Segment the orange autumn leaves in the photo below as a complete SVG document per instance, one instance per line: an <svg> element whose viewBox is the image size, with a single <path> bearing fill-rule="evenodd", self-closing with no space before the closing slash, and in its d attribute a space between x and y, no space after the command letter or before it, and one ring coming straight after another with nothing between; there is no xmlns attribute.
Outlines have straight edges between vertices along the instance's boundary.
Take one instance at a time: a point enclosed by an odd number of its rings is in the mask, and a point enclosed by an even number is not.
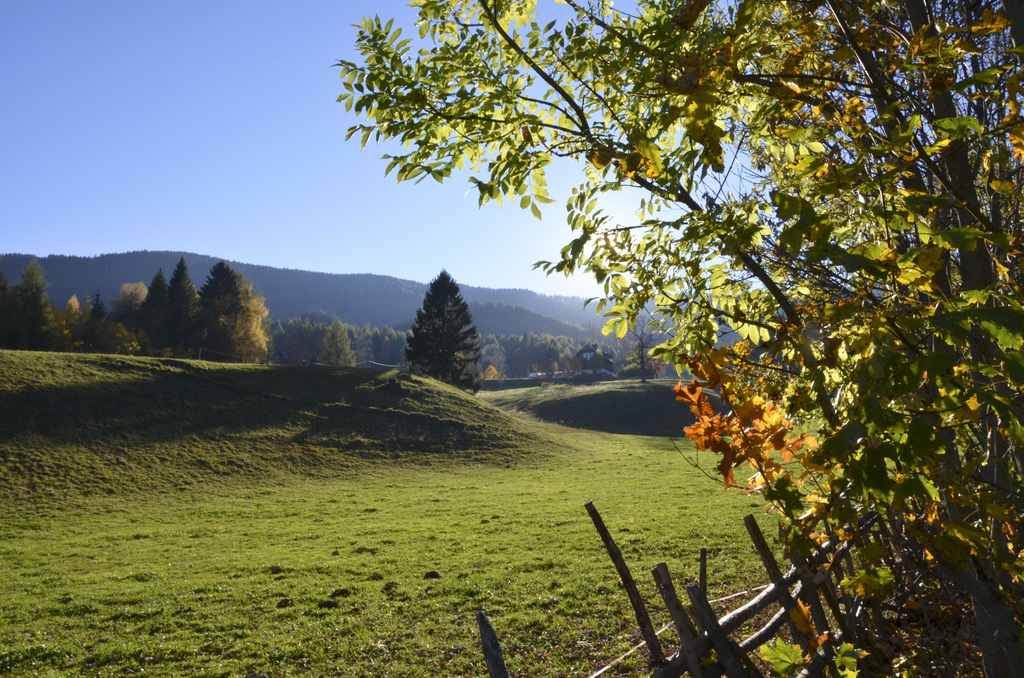
<svg viewBox="0 0 1024 678"><path fill-rule="evenodd" d="M684 432L699 451L712 451L722 456L718 468L726 487L737 484L733 470L745 462L756 471L747 486L747 491L757 491L767 482L786 472L782 465L791 462L802 447L815 445L814 439L806 434L794 434L793 426L777 403L766 400L749 385L747 379L739 380L726 370L730 349L722 348L709 353L704 360L688 356L684 361L691 374L697 378L686 386L681 380L674 389L677 399L688 404L696 419L695 423L684 428ZM729 410L723 413L716 410L706 392L718 388L720 401Z"/></svg>

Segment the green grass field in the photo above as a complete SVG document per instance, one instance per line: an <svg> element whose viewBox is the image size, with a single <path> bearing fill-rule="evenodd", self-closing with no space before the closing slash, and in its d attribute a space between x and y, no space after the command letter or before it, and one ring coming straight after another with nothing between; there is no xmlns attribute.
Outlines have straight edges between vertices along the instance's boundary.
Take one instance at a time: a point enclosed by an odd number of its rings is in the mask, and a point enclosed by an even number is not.
<svg viewBox="0 0 1024 678"><path fill-rule="evenodd" d="M6 508L0 518L0 675L193 675L486 676L473 614L483 608L498 631L512 674L588 676L639 640L628 602L582 504L594 499L656 613L655 624L668 623L646 571L664 559L679 583L696 578L697 553L707 547L712 597L762 582L763 578L742 525L742 515L761 512L761 502L723 489L689 463L690 453L667 438L617 435L516 420L477 400L429 382L392 374L168 364L143 359L0 353L0 398L5 414L0 448ZM604 675L644 675L644 659L639 653ZM421 418L429 415L443 422L436 438ZM331 407L344 401L352 409L337 417ZM163 408L153 413L145 403L157 397ZM43 422L67 421L49 432Z"/></svg>

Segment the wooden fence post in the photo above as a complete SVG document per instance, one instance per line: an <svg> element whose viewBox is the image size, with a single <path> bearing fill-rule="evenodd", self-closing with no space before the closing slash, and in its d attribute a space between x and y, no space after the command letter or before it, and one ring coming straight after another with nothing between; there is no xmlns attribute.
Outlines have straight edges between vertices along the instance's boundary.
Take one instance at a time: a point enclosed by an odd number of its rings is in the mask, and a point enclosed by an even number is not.
<svg viewBox="0 0 1024 678"><path fill-rule="evenodd" d="M650 620L646 607L620 551L614 541L592 501L588 501L585 506L617 570L624 585L634 611L639 626L650 653L652 662L656 665L664 664L666 659L655 630Z"/></svg>
<svg viewBox="0 0 1024 678"><path fill-rule="evenodd" d="M697 635L695 627L683 607L678 597L670 576L666 563L661 562L652 571L653 575L663 599L676 627L681 643L680 654L683 658L687 669L693 678L703 678L699 658L695 650L693 642Z"/></svg>
<svg viewBox="0 0 1024 678"><path fill-rule="evenodd" d="M706 596L707 592L707 548L700 548L699 573L699 584Z"/></svg>
<svg viewBox="0 0 1024 678"><path fill-rule="evenodd" d="M769 548L763 535L753 516L748 514L744 519L744 523L771 582L776 582L782 578L782 573L774 556ZM806 634L798 628L796 621L791 615L788 621L791 634L801 647L803 651L812 657L817 656L814 648ZM796 604L787 589L780 593L780 603L788 614L795 608Z"/></svg>
<svg viewBox="0 0 1024 678"><path fill-rule="evenodd" d="M710 605L706 596L698 584L687 584L686 590L698 620L716 652L719 662L728 678L748 678L748 674L739 657L742 653L734 645L720 626L713 610Z"/></svg>
<svg viewBox="0 0 1024 678"><path fill-rule="evenodd" d="M476 616L481 638L481 645L490 678L510 678L505 665L503 652L494 630L483 611L478 611Z"/></svg>

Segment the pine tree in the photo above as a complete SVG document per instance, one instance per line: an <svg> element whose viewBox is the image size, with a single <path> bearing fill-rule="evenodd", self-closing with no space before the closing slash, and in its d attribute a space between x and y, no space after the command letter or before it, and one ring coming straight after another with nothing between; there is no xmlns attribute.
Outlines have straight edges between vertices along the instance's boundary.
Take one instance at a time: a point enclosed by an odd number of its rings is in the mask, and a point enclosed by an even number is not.
<svg viewBox="0 0 1024 678"><path fill-rule="evenodd" d="M474 372L480 356L479 336L467 304L461 295L458 285L446 271L442 271L428 286L422 308L418 310L405 351L405 359L415 371L469 391L476 392L479 388L479 376Z"/></svg>
<svg viewBox="0 0 1024 678"><path fill-rule="evenodd" d="M264 304L264 299L253 295L251 283L241 274L235 271L223 260L212 267L207 280L199 291L200 308L199 317L203 335L203 349L211 351L211 360L229 360L236 358L244 361L255 362L265 359L267 352L266 334L263 325L268 312Z"/></svg>
<svg viewBox="0 0 1024 678"><path fill-rule="evenodd" d="M45 278L44 271L36 259L32 259L21 274L21 280L14 288L14 294L18 309L18 320L17 325L22 333L23 343L21 347L34 350L46 350L52 347L55 332L56 320L55 311L46 291L49 285Z"/></svg>
<svg viewBox="0 0 1024 678"><path fill-rule="evenodd" d="M328 329L323 341L323 359L326 364L336 366L354 366L356 362L355 355L351 348L350 338L347 329L339 319L335 319Z"/></svg>
<svg viewBox="0 0 1024 678"><path fill-rule="evenodd" d="M141 307L143 328L149 336L152 347L156 349L162 349L169 345L166 329L166 319L168 304L168 285L161 267L154 276L149 286Z"/></svg>
<svg viewBox="0 0 1024 678"><path fill-rule="evenodd" d="M107 314L106 307L99 290L98 289L90 299L90 320L96 322L104 320Z"/></svg>
<svg viewBox="0 0 1024 678"><path fill-rule="evenodd" d="M199 316L203 337L203 349L212 352L208 359L217 360L230 360L234 354L233 337L234 322L244 305L240 277L225 261L220 261L212 267L205 282L199 291L200 307Z"/></svg>
<svg viewBox="0 0 1024 678"><path fill-rule="evenodd" d="M165 321L165 328L168 347L190 351L198 343L197 320L199 305L199 295L190 278L184 258L182 257L173 271L169 285Z"/></svg>

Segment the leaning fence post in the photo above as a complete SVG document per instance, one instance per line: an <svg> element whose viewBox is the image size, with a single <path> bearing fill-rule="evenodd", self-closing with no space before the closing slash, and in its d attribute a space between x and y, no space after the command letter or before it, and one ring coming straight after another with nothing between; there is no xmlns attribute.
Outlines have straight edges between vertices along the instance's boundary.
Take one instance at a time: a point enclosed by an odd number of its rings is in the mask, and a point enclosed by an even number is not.
<svg viewBox="0 0 1024 678"><path fill-rule="evenodd" d="M588 501L585 506L617 570L624 585L634 611L639 627L650 653L652 662L656 665L664 664L666 659L642 598L626 564L619 550L592 501Z"/></svg>
<svg viewBox="0 0 1024 678"><path fill-rule="evenodd" d="M758 553L770 580L774 583L782 580L782 572L752 514L744 517L745 526ZM780 591L779 602L789 617L787 621L792 635L803 651L809 655L815 663L820 663L820 659L814 645L806 633L800 629L792 613L796 606L796 602L787 588L783 587Z"/></svg>
<svg viewBox="0 0 1024 678"><path fill-rule="evenodd" d="M476 616L481 638L481 645L490 678L510 678L505 665L503 652L495 632L483 611L478 611Z"/></svg>
<svg viewBox="0 0 1024 678"><path fill-rule="evenodd" d="M699 584L687 584L686 590L691 602L694 612L717 654L718 660L728 678L747 678L747 673L737 655L737 651L719 624L705 594L700 588Z"/></svg>
<svg viewBox="0 0 1024 678"><path fill-rule="evenodd" d="M704 678L700 666L700 660L696 653L693 642L697 634L694 626L682 605L678 597L670 576L666 562L661 562L652 571L659 590L676 627L681 643L680 653L692 678Z"/></svg>

